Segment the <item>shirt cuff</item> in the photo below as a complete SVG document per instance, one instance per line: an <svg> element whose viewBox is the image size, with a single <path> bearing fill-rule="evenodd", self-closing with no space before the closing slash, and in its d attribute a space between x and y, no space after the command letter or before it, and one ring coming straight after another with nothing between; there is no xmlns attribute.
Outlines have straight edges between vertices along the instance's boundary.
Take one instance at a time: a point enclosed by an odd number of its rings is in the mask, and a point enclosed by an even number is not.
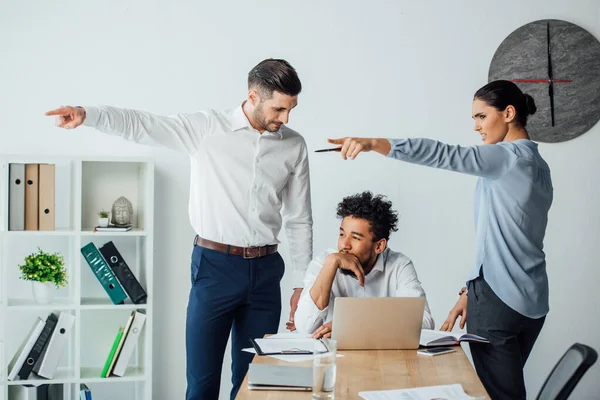
<svg viewBox="0 0 600 400"><path fill-rule="evenodd" d="M100 112L99 108L95 107L93 107L83 106L84 109L86 113L86 117L83 123L83 126L94 127L96 127L98 123L100 116Z"/></svg>
<svg viewBox="0 0 600 400"><path fill-rule="evenodd" d="M401 141L406 140L404 139L388 139L390 138L386 139L390 142L390 150L386 157L392 157L393 153L394 153L396 144Z"/></svg>

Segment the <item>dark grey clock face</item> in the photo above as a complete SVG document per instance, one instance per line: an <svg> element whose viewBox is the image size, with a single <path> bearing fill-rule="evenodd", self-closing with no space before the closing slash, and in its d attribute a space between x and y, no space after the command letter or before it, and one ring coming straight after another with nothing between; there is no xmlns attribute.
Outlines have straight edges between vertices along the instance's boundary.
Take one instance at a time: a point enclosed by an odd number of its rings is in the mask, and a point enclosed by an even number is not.
<svg viewBox="0 0 600 400"><path fill-rule="evenodd" d="M534 99L538 109L536 113L529 118L527 128L532 139L541 142L560 142L570 140L583 134L596 124L600 118L600 42L587 31L578 26L562 20L540 20L525 25L512 32L501 44L492 59L488 75L489 81L501 79L515 81L522 91L531 95Z"/></svg>

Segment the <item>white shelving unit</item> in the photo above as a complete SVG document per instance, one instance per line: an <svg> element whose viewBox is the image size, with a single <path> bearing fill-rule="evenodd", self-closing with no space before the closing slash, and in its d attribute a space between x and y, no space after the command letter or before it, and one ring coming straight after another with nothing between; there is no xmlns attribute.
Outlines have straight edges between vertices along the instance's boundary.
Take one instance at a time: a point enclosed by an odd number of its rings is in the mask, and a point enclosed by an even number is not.
<svg viewBox="0 0 600 400"><path fill-rule="evenodd" d="M150 159L130 158L95 158L0 156L0 400L12 400L9 396L11 386L26 384L64 384L65 400L78 400L80 383L85 383L91 389L94 400L115 399L152 400L153 261L154 165ZM52 231L8 231L8 199L9 167L10 163L37 164L46 163L55 164L56 229ZM38 316L46 318L50 312L71 312L75 317L75 325L53 380L41 379L22 381L7 381L8 365ZM92 241L99 247L111 239L148 294L147 304L133 305L129 298L121 305L114 306L79 251L82 247ZM64 257L69 279L68 286L57 291L51 304L39 305L34 302L30 282L19 279L19 266L26 256L36 251L38 247L47 252L60 252ZM132 310L140 310L148 316L137 346L124 377L99 378L101 372L119 327L124 326ZM124 196L132 202L134 210L133 229L127 232L93 232L101 209L109 210L119 196Z"/></svg>

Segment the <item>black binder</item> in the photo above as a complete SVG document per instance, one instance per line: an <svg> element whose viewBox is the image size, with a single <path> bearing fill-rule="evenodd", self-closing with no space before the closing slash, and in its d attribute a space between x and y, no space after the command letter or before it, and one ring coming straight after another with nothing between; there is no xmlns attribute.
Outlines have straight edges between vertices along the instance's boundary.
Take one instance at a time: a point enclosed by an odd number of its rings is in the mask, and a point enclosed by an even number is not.
<svg viewBox="0 0 600 400"><path fill-rule="evenodd" d="M23 365L19 371L18 375L20 379L28 379L28 378L32 371L34 366L45 348L58 322L58 317L52 313L47 318L46 323L41 333L27 357Z"/></svg>
<svg viewBox="0 0 600 400"><path fill-rule="evenodd" d="M111 240L99 248L102 255L134 304L142 304L146 303L147 295L145 291Z"/></svg>

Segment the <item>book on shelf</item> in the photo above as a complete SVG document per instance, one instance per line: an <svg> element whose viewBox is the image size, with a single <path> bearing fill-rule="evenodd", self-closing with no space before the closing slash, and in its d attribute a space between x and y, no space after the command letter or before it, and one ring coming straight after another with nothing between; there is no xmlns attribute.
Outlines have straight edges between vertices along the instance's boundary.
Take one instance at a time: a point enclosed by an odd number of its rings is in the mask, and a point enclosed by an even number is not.
<svg viewBox="0 0 600 400"><path fill-rule="evenodd" d="M87 385L82 383L81 385L80 383L80 393L79 400L92 400L92 397L91 392L88 386Z"/></svg>
<svg viewBox="0 0 600 400"><path fill-rule="evenodd" d="M9 369L8 380L13 381L18 379L18 375L27 357L40 335L45 325L45 320L38 317L34 323L30 331L13 357L9 365Z"/></svg>
<svg viewBox="0 0 600 400"><path fill-rule="evenodd" d="M427 329L422 329L419 344L426 347L433 346L441 346L456 345L463 341L466 342L489 343L487 339L477 335L466 333L457 333L431 330Z"/></svg>
<svg viewBox="0 0 600 400"><path fill-rule="evenodd" d="M101 377L106 378L112 375L123 377L137 343L146 319L146 315L138 311L133 311L128 318L124 328L120 327L107 358L103 369L101 373Z"/></svg>
<svg viewBox="0 0 600 400"><path fill-rule="evenodd" d="M108 264L129 297L134 304L142 304L146 303L147 295L144 289L133 273L112 241L109 241L99 248L99 250L105 260Z"/></svg>
<svg viewBox="0 0 600 400"><path fill-rule="evenodd" d="M121 285L111 269L106 262L93 242L91 242L81 248L81 252L94 274L112 301L114 305L123 304L127 296Z"/></svg>
<svg viewBox="0 0 600 400"><path fill-rule="evenodd" d="M138 311L134 311L132 314L133 318L126 336L125 341L119 354L115 365L112 371L112 374L121 377L125 375L125 372L137 343L146 319L146 315Z"/></svg>
<svg viewBox="0 0 600 400"><path fill-rule="evenodd" d="M129 231L133 228L132 227L131 225L123 226L111 225L109 225L105 227L97 226L94 228L94 232L124 232Z"/></svg>
<svg viewBox="0 0 600 400"><path fill-rule="evenodd" d="M55 164L30 164L10 163L9 168L9 201L8 205L9 225L9 230L13 231L32 230L55 230Z"/></svg>
<svg viewBox="0 0 600 400"><path fill-rule="evenodd" d="M37 375L48 379L52 379L56 371L61 357L67 345L69 336L74 324L75 316L67 312L60 312L56 326L48 342L38 361L34 366L33 370Z"/></svg>
<svg viewBox="0 0 600 400"><path fill-rule="evenodd" d="M34 385L29 384L25 385L13 385L9 387L9 400L64 400L64 388L63 384L44 384Z"/></svg>
<svg viewBox="0 0 600 400"><path fill-rule="evenodd" d="M115 353L118 347L120 342L123 335L123 328L120 327L114 340L110 350L104 366L101 372L101 373L100 377L105 378L109 377L108 372L111 364L115 355Z"/></svg>
<svg viewBox="0 0 600 400"><path fill-rule="evenodd" d="M58 321L58 318L55 314L51 313L47 318L43 329L31 350L30 351L18 374L20 379L28 379L35 365L39 360L42 353L46 347L54 331Z"/></svg>

